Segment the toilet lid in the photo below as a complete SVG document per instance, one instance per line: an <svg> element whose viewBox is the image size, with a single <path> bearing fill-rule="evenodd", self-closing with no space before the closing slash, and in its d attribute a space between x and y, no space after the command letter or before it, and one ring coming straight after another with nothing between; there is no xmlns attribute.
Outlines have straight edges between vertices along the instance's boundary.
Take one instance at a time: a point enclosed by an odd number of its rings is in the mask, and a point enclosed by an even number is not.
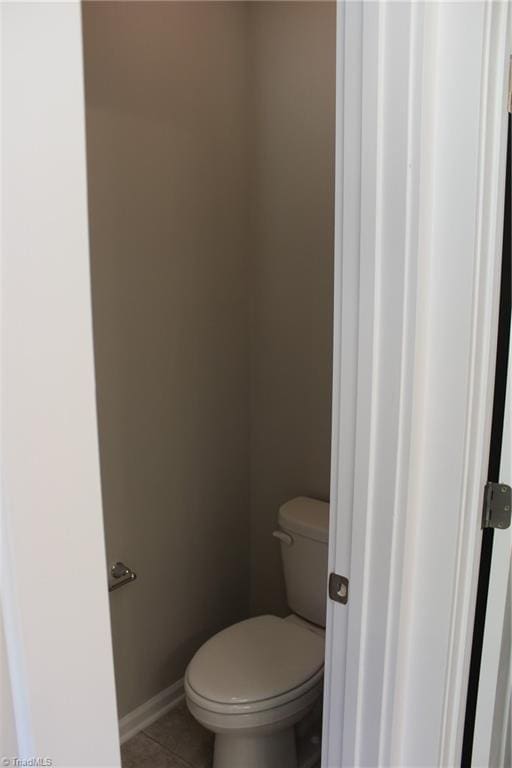
<svg viewBox="0 0 512 768"><path fill-rule="evenodd" d="M220 632L204 644L194 656L187 669L187 682L199 695L214 702L226 704L238 704L256 702L279 696L302 685L310 678L322 670L324 662L324 638L301 626L274 616L266 615L240 622Z"/></svg>

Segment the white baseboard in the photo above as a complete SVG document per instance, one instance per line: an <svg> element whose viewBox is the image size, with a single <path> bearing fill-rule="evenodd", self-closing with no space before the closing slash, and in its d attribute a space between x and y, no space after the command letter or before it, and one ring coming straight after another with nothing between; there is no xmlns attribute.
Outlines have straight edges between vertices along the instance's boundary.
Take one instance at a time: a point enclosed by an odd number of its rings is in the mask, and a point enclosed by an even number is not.
<svg viewBox="0 0 512 768"><path fill-rule="evenodd" d="M119 720L120 743L122 744L155 721L182 701L184 697L184 684L183 679L181 679L162 691Z"/></svg>

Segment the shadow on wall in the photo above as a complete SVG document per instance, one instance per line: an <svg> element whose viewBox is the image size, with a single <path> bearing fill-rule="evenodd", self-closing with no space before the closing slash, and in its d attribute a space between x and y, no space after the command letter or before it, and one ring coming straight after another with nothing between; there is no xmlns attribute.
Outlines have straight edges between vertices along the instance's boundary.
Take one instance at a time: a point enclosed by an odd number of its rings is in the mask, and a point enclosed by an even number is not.
<svg viewBox="0 0 512 768"><path fill-rule="evenodd" d="M280 504L300 494L328 501L330 476L334 222L335 64L336 9L334 3L280 3L250 3L249 37L251 92L251 140L252 184L251 188L252 296L251 439L251 612L275 612L284 616L287 611L278 543L271 537Z"/></svg>
<svg viewBox="0 0 512 768"><path fill-rule="evenodd" d="M123 560L139 574L137 581L110 596L120 717L180 678L193 652L214 632L255 612L286 612L278 543L271 537L280 503L299 494L327 499L329 490L333 227L335 3L142 3L88 2L83 7L91 263L101 463L108 561Z"/></svg>

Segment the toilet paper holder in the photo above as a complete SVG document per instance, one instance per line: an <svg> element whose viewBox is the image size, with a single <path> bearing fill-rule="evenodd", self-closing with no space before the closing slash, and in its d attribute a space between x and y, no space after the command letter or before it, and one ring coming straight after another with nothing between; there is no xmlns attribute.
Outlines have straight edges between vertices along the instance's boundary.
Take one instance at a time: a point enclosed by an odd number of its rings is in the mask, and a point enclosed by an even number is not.
<svg viewBox="0 0 512 768"><path fill-rule="evenodd" d="M111 566L110 573L111 578L114 581L109 581L108 591L111 592L135 580L137 577L136 573L119 560L118 562Z"/></svg>

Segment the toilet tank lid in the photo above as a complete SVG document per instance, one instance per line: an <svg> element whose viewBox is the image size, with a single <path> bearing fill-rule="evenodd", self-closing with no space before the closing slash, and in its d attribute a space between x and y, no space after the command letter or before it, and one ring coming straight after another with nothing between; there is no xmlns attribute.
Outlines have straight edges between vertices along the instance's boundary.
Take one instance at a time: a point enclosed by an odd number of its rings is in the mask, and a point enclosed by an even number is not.
<svg viewBox="0 0 512 768"><path fill-rule="evenodd" d="M329 513L329 505L327 502L305 497L297 497L287 502L280 507L278 518L279 525L285 530L317 541L326 543L328 539Z"/></svg>

